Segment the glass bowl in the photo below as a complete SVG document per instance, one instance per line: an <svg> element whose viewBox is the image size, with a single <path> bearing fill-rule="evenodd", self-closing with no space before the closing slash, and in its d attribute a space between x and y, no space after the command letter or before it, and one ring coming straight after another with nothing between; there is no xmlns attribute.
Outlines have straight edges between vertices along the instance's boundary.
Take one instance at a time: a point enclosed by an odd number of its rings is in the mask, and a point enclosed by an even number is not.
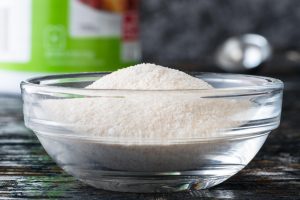
<svg viewBox="0 0 300 200"><path fill-rule="evenodd" d="M47 76L35 78L22 82L21 86L24 105L24 115L25 125L33 131L47 152L61 168L78 179L97 188L115 191L130 192L170 192L210 188L224 181L238 172L246 166L261 148L271 130L277 128L280 122L283 84L280 80L264 77L241 75L210 73L203 73L193 74L194 77L200 78L212 85L214 89L180 90L118 90L86 89L85 87L106 74L104 73L82 73ZM161 110L168 111L166 116ZM198 119L196 115L202 115Z"/></svg>

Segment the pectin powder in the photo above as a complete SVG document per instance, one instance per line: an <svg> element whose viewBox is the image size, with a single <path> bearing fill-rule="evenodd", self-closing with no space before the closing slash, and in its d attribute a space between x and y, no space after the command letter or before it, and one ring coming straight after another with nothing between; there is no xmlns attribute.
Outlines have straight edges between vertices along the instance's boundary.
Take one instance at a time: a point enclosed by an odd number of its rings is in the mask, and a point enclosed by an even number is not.
<svg viewBox="0 0 300 200"><path fill-rule="evenodd" d="M86 87L89 89L123 89L122 94L111 95L109 91L103 93L102 97L46 100L42 103L43 110L53 119L61 123L67 124L72 127L73 133L104 137L110 137L118 139L125 138L132 138L139 143L146 143L152 140L158 140L165 144L172 139L204 138L221 136L224 130L239 126L241 123L237 121L235 116L251 106L248 101L240 101L222 98L218 99L201 98L201 89L212 89L213 87L204 81L177 70L172 69L152 64L141 64L120 70L103 77ZM155 90L153 91L138 91L134 92L129 90ZM189 92L187 89L194 89Z"/></svg>
<svg viewBox="0 0 300 200"><path fill-rule="evenodd" d="M183 72L165 67L160 66L152 64L141 64L122 69L105 76L96 81L92 84L86 87L92 89L120 89L143 90L168 90L191 89L209 89L213 87L207 83L197 78L191 76Z"/></svg>

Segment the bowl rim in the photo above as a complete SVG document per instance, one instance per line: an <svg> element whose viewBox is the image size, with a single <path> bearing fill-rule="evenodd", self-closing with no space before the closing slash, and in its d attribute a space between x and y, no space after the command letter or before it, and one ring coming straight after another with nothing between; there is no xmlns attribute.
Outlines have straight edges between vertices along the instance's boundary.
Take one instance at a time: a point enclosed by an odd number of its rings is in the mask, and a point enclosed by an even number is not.
<svg viewBox="0 0 300 200"><path fill-rule="evenodd" d="M37 88L47 90L51 90L52 92L77 93L84 92L82 93L90 92L94 93L98 91L103 91L107 92L109 91L138 92L175 92L179 91L202 92L212 92L216 94L218 93L227 92L225 93L232 92L245 93L253 91L258 92L260 91L282 89L284 88L284 84L281 80L269 77L243 74L222 73L202 72L188 72L188 74L198 78L200 78L196 76L206 76L204 75L216 76L219 78L223 77L223 79L231 77L242 80L252 79L263 81L264 84L260 85L243 86L220 88L194 89L162 89L158 90L140 89L105 89L83 88L78 88L62 86L44 85L40 84L39 81L54 80L72 78L84 78L82 77L91 78L97 76L95 75L100 75L104 76L113 72L83 72L79 73L66 73L49 75L33 77L26 80L22 81L20 85L22 89L29 87Z"/></svg>

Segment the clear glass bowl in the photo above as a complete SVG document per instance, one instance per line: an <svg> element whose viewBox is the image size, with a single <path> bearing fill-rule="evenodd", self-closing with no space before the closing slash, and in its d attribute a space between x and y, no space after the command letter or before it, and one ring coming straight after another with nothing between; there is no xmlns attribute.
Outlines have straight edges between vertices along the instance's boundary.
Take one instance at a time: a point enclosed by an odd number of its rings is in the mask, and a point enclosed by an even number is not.
<svg viewBox="0 0 300 200"><path fill-rule="evenodd" d="M58 75L33 78L21 84L24 107L24 113L25 125L34 131L43 146L47 152L61 168L78 179L92 186L108 190L128 192L169 192L209 188L224 181L245 167L261 148L271 130L277 128L280 122L283 83L276 79L255 76L209 73L201 73L192 75L204 80L213 85L214 89L182 90L108 90L87 89L84 87L106 74L102 73L83 73L79 74ZM148 119L173 104L173 108L166 119L162 118L160 123ZM126 120L131 127L130 131L117 127ZM203 115L204 121L196 121L192 119L197 113ZM189 113L181 113L181 106L189 107L193 109ZM138 120L133 124L131 119ZM178 105L178 109L174 109L174 105ZM182 118L186 114L191 116ZM130 104L131 108L125 107ZM154 104L150 102L160 102Z"/></svg>

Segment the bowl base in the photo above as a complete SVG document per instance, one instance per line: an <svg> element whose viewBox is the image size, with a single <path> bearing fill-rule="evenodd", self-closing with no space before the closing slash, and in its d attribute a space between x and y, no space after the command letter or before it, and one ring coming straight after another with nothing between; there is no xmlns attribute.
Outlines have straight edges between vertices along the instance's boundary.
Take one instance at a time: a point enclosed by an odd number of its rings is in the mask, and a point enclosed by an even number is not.
<svg viewBox="0 0 300 200"><path fill-rule="evenodd" d="M200 177L186 176L182 176L178 177L171 177L173 178L167 177L156 178L140 177L136 178L130 177L107 177L100 180L80 180L96 188L101 189L112 191L122 192L147 193L156 193L177 192L184 191L197 190L209 188L222 182L229 178L231 176L210 177L204 178Z"/></svg>
<svg viewBox="0 0 300 200"><path fill-rule="evenodd" d="M81 175L85 175L80 177L77 176L78 179L94 187L101 189L113 191L124 192L153 193L177 192L181 191L194 190L206 189L216 185L226 180L233 175L242 169L245 165L230 165L222 166L218 165L218 166L207 168L203 168L200 170L187 171L175 172L152 173L148 172L129 172L96 170L92 172L89 169L88 173L83 173L81 168ZM77 172L75 176L79 174L77 170ZM66 169L65 170L70 172L70 170Z"/></svg>
<svg viewBox="0 0 300 200"><path fill-rule="evenodd" d="M175 176L169 177L165 176L160 178L156 177L155 178L143 177L106 177L99 180L80 180L86 183L99 189L121 192L129 192L150 193L154 193L161 192L159 193L170 192L175 192L191 190L197 190L209 188L222 182L229 178L231 176L208 177L204 178L200 176L183 176L177 177L179 176L173 177Z"/></svg>

